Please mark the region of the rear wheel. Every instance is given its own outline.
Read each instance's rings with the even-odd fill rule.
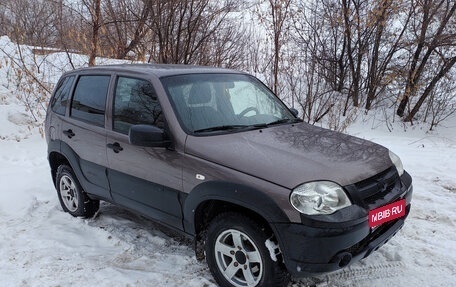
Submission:
[[[99,208],[99,201],[90,199],[87,195],[83,190],[73,171],[68,165],[62,165],[58,167],[56,175],[56,187],[60,203],[64,211],[67,212],[76,217],[92,217],[96,212]]]
[[[266,247],[265,243],[272,235],[250,218],[241,214],[233,213],[223,213],[218,216],[212,221],[208,227],[206,244],[205,248],[207,263],[215,279],[220,286],[234,286],[238,287],[253,286],[286,286],[289,280],[288,274],[280,262],[272,260],[269,251]]]

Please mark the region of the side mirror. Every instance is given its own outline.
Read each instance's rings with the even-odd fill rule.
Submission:
[[[296,117],[298,117],[299,113],[299,111],[293,108],[288,109],[290,110],[292,114]]]
[[[164,131],[157,127],[149,125],[132,125],[129,131],[129,140],[130,144],[138,146],[149,147],[165,147],[169,146],[170,142],[167,138]]]

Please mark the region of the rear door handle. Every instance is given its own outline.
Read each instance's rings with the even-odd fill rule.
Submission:
[[[111,144],[107,144],[107,147],[111,149],[116,153],[118,153],[123,150],[123,149],[118,142],[116,142]]]
[[[71,138],[70,139],[75,136],[75,133],[70,129],[66,130],[64,130],[63,133],[69,137],[67,138]]]

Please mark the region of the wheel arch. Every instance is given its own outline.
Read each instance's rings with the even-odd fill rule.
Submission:
[[[64,164],[70,166],[74,172],[76,176],[83,186],[85,178],[79,165],[79,158],[78,156],[69,145],[62,141],[57,140],[52,142],[48,146],[48,159],[51,170],[52,179],[55,185],[56,179],[56,175],[57,169],[60,165]]]
[[[215,181],[201,183],[191,191],[185,200],[183,208],[184,226],[186,232],[193,235],[197,236],[214,217],[223,212],[230,211],[236,211],[247,215],[259,221],[272,230],[271,223],[278,222],[289,222],[289,219],[284,212],[273,199],[263,192],[251,187],[234,183]]]
[[[51,170],[52,179],[55,186],[56,182],[57,170],[60,165],[65,164],[71,167],[71,165],[68,160],[64,155],[57,151],[51,151],[48,157]]]

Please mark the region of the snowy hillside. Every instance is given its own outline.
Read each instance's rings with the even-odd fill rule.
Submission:
[[[5,69],[0,67],[0,261],[1,286],[216,286],[205,264],[196,262],[191,243],[148,220],[112,205],[103,203],[98,214],[92,219],[73,218],[61,210],[51,178],[46,156],[46,142],[41,136],[24,107],[16,97],[15,85],[6,80]],[[292,282],[291,286],[450,286],[456,283],[456,119],[452,119],[431,134],[417,128],[404,132],[398,123],[393,132],[384,131],[385,127],[371,128],[372,124],[360,122],[350,127],[349,133],[385,145],[401,157],[405,168],[413,176],[414,192],[411,213],[403,229],[386,245],[366,259],[346,269],[334,273]]]

